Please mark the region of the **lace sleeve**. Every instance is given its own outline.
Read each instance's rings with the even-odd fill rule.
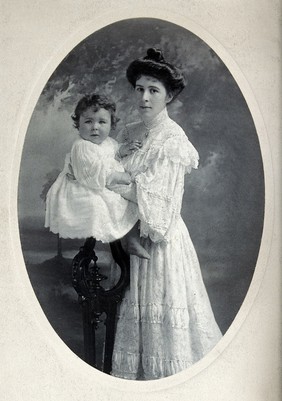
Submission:
[[[198,164],[198,154],[196,150],[186,137],[180,136],[169,137],[160,147],[151,148],[145,161],[146,168],[145,172],[138,174],[135,179],[138,206],[139,212],[141,236],[150,237],[153,242],[158,242],[166,240],[169,229],[175,218],[180,215],[182,200],[184,189],[184,175],[193,168],[197,168]]]
[[[160,242],[166,240],[168,231],[176,216],[180,214],[184,183],[184,167],[179,163],[172,163],[167,157],[156,161],[147,171],[136,176],[136,189],[140,223],[140,234],[144,237],[149,237],[154,242]]]
[[[108,168],[103,159],[99,153],[98,146],[83,140],[76,143],[73,147],[71,153],[71,164],[73,169],[74,175],[76,180],[83,185],[87,186],[89,188],[98,190],[104,188],[106,184],[106,180],[109,173]]]

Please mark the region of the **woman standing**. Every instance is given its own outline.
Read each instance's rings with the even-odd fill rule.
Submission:
[[[141,259],[136,256],[130,256],[130,284],[121,303],[114,346],[112,375],[127,379],[141,379],[146,380],[162,378],[176,373],[188,367],[203,357],[221,339],[221,333],[215,321],[206,290],[203,282],[198,259],[187,229],[180,215],[184,188],[184,175],[198,166],[198,154],[180,126],[168,117],[166,105],[181,92],[185,85],[184,77],[176,67],[165,61],[160,50],[149,49],[146,57],[132,61],[127,70],[127,78],[133,87],[136,104],[142,121],[128,125],[122,135],[122,142],[140,141],[141,146],[122,159],[125,167],[135,179],[127,198],[136,200],[139,212],[141,241],[150,256],[150,260]]]

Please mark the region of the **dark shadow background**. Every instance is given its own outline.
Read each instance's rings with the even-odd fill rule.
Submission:
[[[125,77],[125,69],[134,58],[145,56],[146,49],[153,46],[162,48],[166,59],[181,67],[187,77],[188,85],[178,98],[169,106],[169,115],[181,125],[201,156],[199,169],[187,175],[182,213],[189,230],[198,254],[204,278],[215,315],[221,330],[225,333],[236,315],[248,290],[256,264],[261,239],[264,213],[264,186],[263,167],[257,134],[249,109],[239,88],[229,71],[213,50],[199,38],[185,29],[162,20],[140,18],[121,21],[107,26],[91,35],[74,48],[60,64],[49,79],[35,107],[26,136],[22,157],[18,190],[18,216],[23,254],[32,285],[46,315],[57,333],[73,351],[82,356],[82,330],[81,313],[70,279],[70,262],[84,241],[62,240],[63,258],[54,258],[57,252],[57,237],[44,228],[44,197],[50,184],[63,166],[65,154],[69,151],[77,133],[72,126],[71,115],[78,100],[86,92],[98,91],[106,93],[116,101],[120,120],[117,131],[127,122],[137,120],[137,114],[132,105],[131,89]],[[100,264],[106,272],[109,264],[108,247],[98,243],[97,247]]]

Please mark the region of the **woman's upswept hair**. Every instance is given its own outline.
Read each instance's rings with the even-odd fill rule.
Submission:
[[[73,114],[71,117],[74,122],[73,126],[79,130],[79,119],[83,112],[90,108],[96,112],[102,108],[110,112],[111,118],[111,125],[112,129],[115,129],[117,121],[117,118],[115,114],[116,110],[116,106],[114,102],[110,100],[107,96],[94,93],[90,94],[87,94],[80,99],[77,105]]]
[[[129,82],[130,82],[134,88],[137,80],[143,75],[153,77],[161,81],[165,86],[168,93],[175,97],[183,90],[186,84],[185,78],[182,72],[175,66],[167,62],[164,58],[161,50],[154,48],[149,48],[147,51],[147,56],[135,60],[131,63],[127,69],[126,75]]]

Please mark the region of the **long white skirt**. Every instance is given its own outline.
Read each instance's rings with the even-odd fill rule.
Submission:
[[[164,243],[154,243],[149,239],[143,239],[143,245],[152,258],[148,261],[140,259],[135,256],[131,256],[130,285],[126,292],[120,308],[114,347],[112,375],[127,379],[156,379],[172,375],[190,366],[200,359],[212,349],[222,336],[215,319],[202,277],[198,259],[188,231],[180,216],[171,231],[171,241]]]

